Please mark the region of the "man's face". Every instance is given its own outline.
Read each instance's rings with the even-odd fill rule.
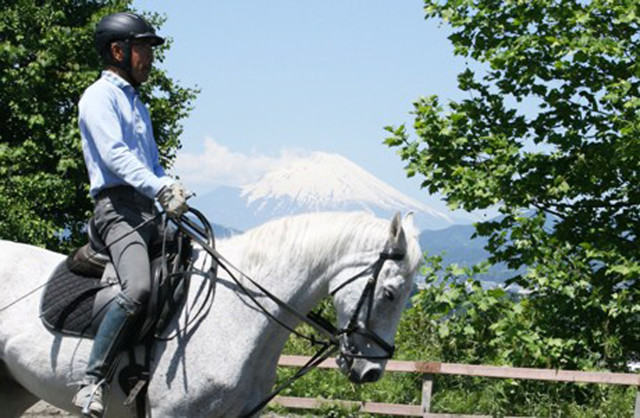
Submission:
[[[144,83],[148,79],[152,66],[154,56],[151,42],[147,40],[136,40],[130,42],[131,46],[131,75],[138,84]]]
[[[150,40],[142,39],[130,41],[131,51],[131,71],[130,75],[134,79],[129,81],[135,84],[141,84],[147,81],[152,67],[153,59],[153,50]],[[125,59],[124,46],[121,42],[114,42],[111,47],[111,51],[115,60],[122,62]]]

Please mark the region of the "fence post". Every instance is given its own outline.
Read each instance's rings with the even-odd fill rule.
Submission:
[[[433,380],[434,374],[423,374],[422,395],[422,404],[421,402],[422,410],[422,416],[427,418],[430,414],[430,407],[432,394],[433,384]],[[637,416],[633,418],[638,418]]]
[[[640,387],[637,387],[636,390],[636,398],[634,414],[634,418],[640,418]]]

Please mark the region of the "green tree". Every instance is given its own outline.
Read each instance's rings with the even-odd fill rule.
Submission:
[[[84,89],[98,78],[102,67],[93,42],[95,24],[105,15],[130,9],[131,0],[42,0],[2,0],[0,12],[0,130],[0,238],[34,244],[64,251],[84,240],[82,231],[92,209],[77,120],[77,104]],[[163,164],[170,165],[180,144],[178,136],[182,133],[180,122],[188,113],[196,92],[192,89],[180,87],[161,69],[155,69],[140,93],[150,109]],[[163,21],[158,15],[147,16],[158,27]],[[156,54],[156,62],[161,62],[168,43]]]
[[[391,134],[387,141],[407,163],[407,174],[424,176],[423,189],[443,194],[450,207],[471,210],[497,207],[502,216],[496,220],[477,224],[475,233],[489,237],[490,262],[506,261],[513,269],[528,265],[528,272],[511,280],[531,292],[519,303],[518,321],[504,321],[494,327],[502,339],[505,361],[539,366],[623,369],[628,361],[640,358],[640,249],[637,242],[640,231],[640,5],[637,1],[519,0],[425,0],[426,17],[439,19],[452,27],[451,40],[456,54],[479,63],[458,75],[458,86],[469,98],[443,106],[438,96],[422,97],[414,103],[414,134],[403,125],[386,128]]]

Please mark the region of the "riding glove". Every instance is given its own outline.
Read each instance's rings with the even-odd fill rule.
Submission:
[[[157,194],[156,197],[162,207],[165,211],[167,215],[173,218],[178,218],[188,210],[188,207],[186,203],[187,192],[182,185],[176,182],[168,186],[163,187]]]

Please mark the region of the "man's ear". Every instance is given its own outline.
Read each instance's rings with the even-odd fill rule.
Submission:
[[[122,62],[124,59],[124,50],[122,46],[119,42],[112,42],[110,46],[110,48],[111,58],[116,62]]]

